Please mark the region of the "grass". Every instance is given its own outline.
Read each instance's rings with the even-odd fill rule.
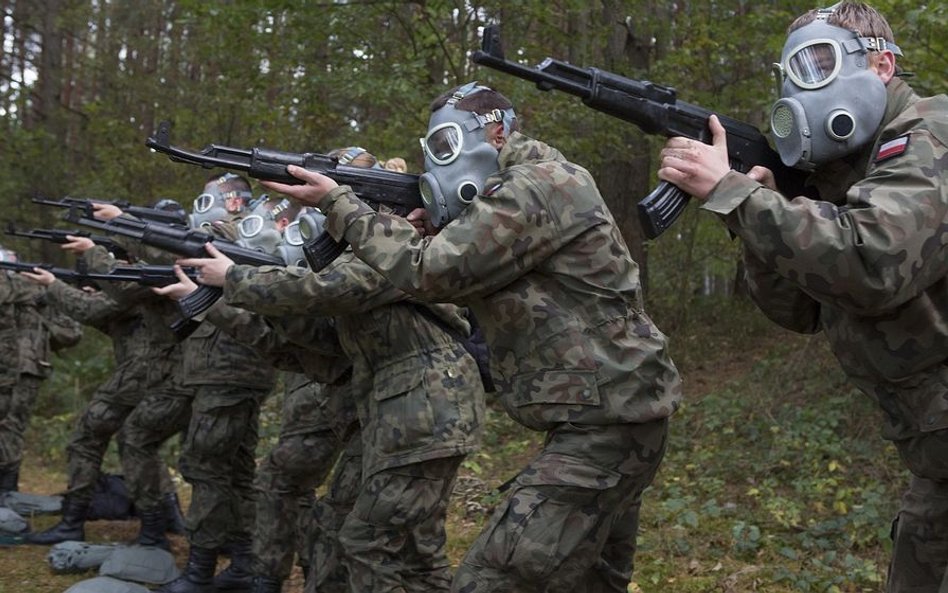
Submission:
[[[690,329],[673,331],[672,353],[685,379],[685,405],[672,419],[669,451],[657,478],[645,496],[632,592],[721,593],[762,592],[881,593],[890,549],[888,529],[907,478],[892,447],[879,439],[880,414],[871,401],[848,386],[822,336],[798,336],[776,329],[751,309],[731,306],[723,312],[709,305],[702,316],[692,315]],[[521,428],[491,405],[484,448],[464,463],[451,507],[448,528],[450,557],[456,562],[478,534],[496,498],[491,491],[517,472],[539,448],[541,436]],[[46,549],[23,546],[0,551],[0,593],[58,593],[74,582],[93,575],[51,576],[43,559]],[[64,484],[62,456],[51,454],[41,443],[63,442],[66,422],[39,418],[34,423],[32,445],[22,481],[25,491],[56,493]],[[93,522],[88,526],[89,540],[118,541],[132,537],[138,528],[134,522]],[[267,404],[262,452],[275,434],[276,400]],[[186,554],[186,543],[177,537],[173,546],[181,564]],[[284,590],[295,593],[302,590],[298,575]],[[37,519],[38,528],[52,522],[55,518]]]

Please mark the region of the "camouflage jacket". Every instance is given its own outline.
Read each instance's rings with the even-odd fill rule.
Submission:
[[[811,178],[823,201],[799,197],[789,200],[740,174],[730,172],[715,188],[704,207],[723,216],[728,227],[743,240],[751,293],[767,317],[796,332],[824,332],[845,372],[860,389],[878,401],[888,418],[882,435],[894,441],[917,433],[948,428],[948,233],[948,96],[919,99],[907,84],[895,78],[888,86],[887,112],[874,142],[855,156],[819,169]]]
[[[171,329],[171,325],[180,315],[176,304],[168,298],[155,295],[149,287],[130,282],[105,282],[102,286],[102,291],[121,306],[134,307],[140,313],[142,318],[140,332],[142,343],[136,346],[145,352],[149,361],[148,374],[148,383],[157,384],[165,381],[173,374],[180,374],[182,370],[182,343]],[[97,246],[82,255],[89,270],[97,272],[107,272],[116,265],[116,261],[111,254],[101,246]]]
[[[331,318],[296,315],[281,317],[267,317],[242,308],[227,305],[223,300],[219,300],[206,312],[206,320],[240,343],[252,348],[259,357],[278,369],[304,375],[311,381],[330,384],[345,380],[351,369],[351,363],[342,350]]]
[[[485,182],[486,191],[434,237],[419,238],[411,225],[401,219],[372,211],[344,185],[330,192],[319,206],[328,215],[327,228],[334,238],[348,240],[358,256],[387,277],[396,286],[425,300],[454,302],[470,306],[482,328],[491,351],[491,371],[506,410],[514,418],[532,429],[545,430],[565,421],[580,424],[638,423],[668,417],[681,402],[680,377],[666,351],[666,338],[644,312],[637,267],[590,174],[547,145],[514,132],[499,154],[500,171]]]
[[[2,309],[0,316],[0,365],[4,370],[6,375],[14,377],[20,373],[44,377],[48,376],[51,368],[47,331],[43,319],[45,304],[44,288],[12,272],[4,271],[0,273],[0,305]]]
[[[48,289],[47,293],[50,306],[79,322],[93,327],[104,333],[112,340],[113,352],[116,363],[120,365],[133,360],[138,360],[147,365],[148,342],[145,335],[142,318],[137,305],[128,303],[122,304],[100,291],[90,293],[56,280]]]
[[[466,334],[470,329],[460,309],[452,305],[419,305],[395,288],[380,275],[350,254],[345,254],[317,274],[303,268],[232,266],[227,275],[224,294],[230,303],[268,315],[333,315],[341,345],[353,365],[351,382],[366,443],[364,462],[365,476],[385,468],[472,452],[478,445],[484,418],[484,393],[473,357],[443,328],[444,324]],[[428,307],[442,322],[437,323],[418,311],[421,306]]]
[[[334,326],[329,318],[297,315],[269,318],[244,309],[228,305],[220,300],[207,311],[205,319],[239,342],[252,348],[261,358],[284,372],[285,393],[280,433],[282,437],[331,429],[342,439],[347,435],[356,418],[355,404],[350,392],[351,363],[342,351]]]

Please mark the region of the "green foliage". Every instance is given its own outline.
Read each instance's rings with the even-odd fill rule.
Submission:
[[[681,357],[687,395],[685,407],[672,419],[669,451],[656,481],[645,496],[636,578],[644,589],[676,582],[676,590],[713,590],[712,582],[750,591],[752,581],[757,591],[879,591],[887,562],[889,525],[907,478],[892,447],[878,439],[879,413],[869,399],[849,387],[822,338],[795,336],[759,328],[743,335],[745,340],[765,347],[758,352],[734,344],[729,349],[740,362],[713,355],[706,342],[719,334],[699,329],[700,336],[685,341],[688,356]],[[733,323],[708,321],[697,319],[706,328],[732,328]],[[720,366],[712,369],[702,363],[710,357]],[[729,370],[735,363],[749,372]]]

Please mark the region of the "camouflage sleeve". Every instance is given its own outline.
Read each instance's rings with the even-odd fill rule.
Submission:
[[[155,296],[149,287],[132,282],[102,282],[101,287],[103,292],[122,306],[127,306]],[[85,264],[90,272],[103,273],[108,273],[118,264],[115,259],[103,246],[96,246],[81,255]]]
[[[787,329],[800,333],[816,333],[820,331],[820,304],[800,290],[798,286],[774,272],[773,268],[745,249],[743,259],[749,292],[752,299],[759,308],[770,320]]]
[[[421,238],[412,225],[400,217],[375,212],[358,199],[347,186],[334,189],[322,201],[319,208],[327,215],[327,228],[333,237],[346,239],[359,257],[392,281],[398,287],[428,301],[464,303],[466,297],[491,294],[529,271],[589,227],[581,213],[568,212],[570,184],[544,178],[549,172],[537,171],[535,176],[518,175],[504,181],[502,185],[488,196],[481,196],[435,236]],[[496,185],[497,178],[488,179],[487,186]],[[555,208],[566,211],[553,213]]]
[[[101,291],[90,293],[68,285],[57,279],[48,289],[49,304],[59,311],[81,323],[100,328],[113,318],[127,310],[127,305],[123,306]]]
[[[703,207],[722,215],[729,228],[742,239],[746,247],[780,274],[820,301],[861,315],[870,315],[891,309],[909,300],[948,274],[948,184],[945,179],[948,149],[936,140],[914,135],[904,155],[881,163],[848,190],[845,207],[801,197],[790,200],[736,172],[729,173],[716,187]]]
[[[305,268],[295,267],[233,265],[228,271],[224,287],[224,297],[229,304],[267,315],[286,315],[290,314],[331,316],[365,312],[384,305],[406,300],[409,296],[394,288],[386,279],[349,252],[342,255],[334,262],[316,274]]]

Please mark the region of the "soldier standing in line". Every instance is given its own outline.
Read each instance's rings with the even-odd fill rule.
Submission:
[[[23,441],[42,381],[50,376],[52,369],[50,359],[52,351],[75,345],[81,338],[81,329],[77,322],[47,307],[45,289],[14,272],[0,270],[0,492],[17,491],[20,467],[23,453]],[[16,261],[15,252],[0,247],[0,259]]]
[[[214,258],[181,260],[180,264],[197,266],[207,284],[223,283],[223,270],[232,269],[225,294],[228,303],[266,315],[333,315],[340,343],[353,365],[352,383],[362,430],[363,458],[363,482],[360,493],[339,534],[352,591],[380,593],[402,591],[447,591],[451,581],[450,564],[445,554],[447,502],[462,459],[478,446],[484,415],[483,389],[475,360],[456,337],[469,335],[470,327],[459,307],[425,304],[412,301],[351,254],[345,254],[316,274],[304,268],[235,266],[209,243],[207,248]]]
[[[770,171],[759,166],[745,175],[729,170],[725,131],[713,115],[709,124],[714,137],[711,145],[673,137],[664,147],[659,175],[703,202],[702,208],[720,215],[730,231],[741,239],[751,295],[766,315],[785,328],[804,333],[823,332],[852,383],[877,402],[884,413],[882,436],[893,443],[913,475],[892,530],[893,552],[886,589],[890,593],[932,593],[948,591],[948,325],[948,98],[944,95],[921,99],[900,77],[895,58],[902,53],[884,16],[862,2],[841,2],[829,8],[809,11],[792,23],[780,63],[781,96],[772,109],[771,126],[783,163],[811,171],[808,182],[819,190],[820,200],[779,194]]]
[[[528,428],[547,432],[541,453],[509,483],[506,500],[497,509],[457,571],[451,590],[469,593],[506,591],[587,590],[624,592],[630,582],[642,492],[651,483],[665,452],[669,416],[677,409],[681,398],[680,377],[666,351],[666,338],[645,313],[637,267],[590,174],[551,147],[518,132],[511,102],[495,91],[473,83],[449,91],[434,101],[424,146],[426,167],[419,183],[431,224],[441,229],[437,235],[419,238],[411,222],[371,209],[345,187],[322,175],[292,165],[287,169],[305,185],[264,184],[324,212],[328,232],[338,240],[346,239],[356,254],[401,289],[427,301],[465,304],[473,310],[491,350],[491,372],[507,414]],[[228,274],[224,292],[233,293],[245,280],[239,267]]]
[[[68,285],[45,270],[38,269],[33,273],[22,274],[46,288],[50,306],[84,324],[97,328],[112,339],[115,367],[109,379],[98,388],[78,419],[67,449],[68,486],[63,503],[63,519],[57,524],[44,532],[27,534],[24,541],[35,544],[53,544],[68,540],[80,541],[85,539],[84,526],[105,453],[112,437],[116,436],[126,418],[151,389],[148,381],[149,367],[153,364],[147,332],[142,316],[140,302],[119,303],[101,291],[88,292]],[[141,514],[143,523],[156,522],[155,528],[183,534],[183,519],[174,485],[166,466],[161,462],[162,507],[158,516],[150,517],[147,510]],[[91,247],[91,241],[76,239],[81,246],[75,249],[81,253]],[[124,444],[119,440],[119,454],[124,454]],[[63,248],[72,249],[74,244],[66,244]]]

